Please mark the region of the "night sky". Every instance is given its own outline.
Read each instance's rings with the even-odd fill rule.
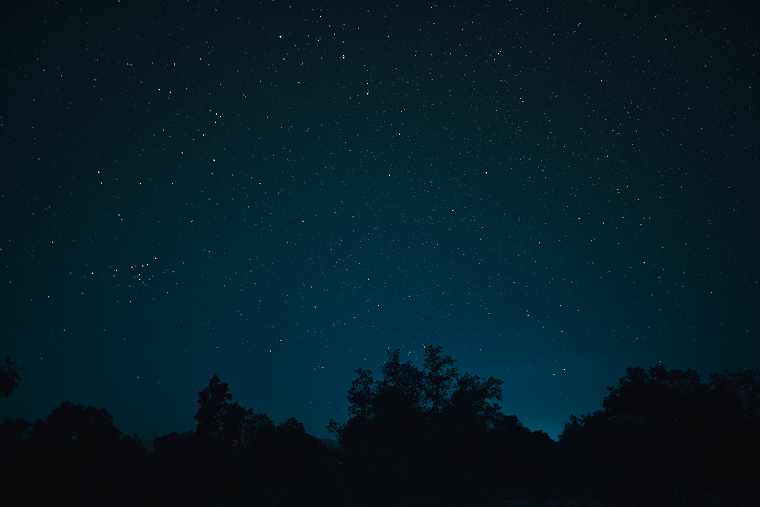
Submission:
[[[107,409],[122,432],[146,438],[193,429],[199,391],[218,373],[238,402],[279,422],[294,416],[315,436],[325,437],[328,419],[347,420],[346,392],[358,366],[376,371],[390,349],[421,366],[425,345],[442,345],[461,371],[504,380],[504,412],[555,438],[570,415],[594,411],[628,366],[658,364],[710,373],[760,367],[760,17],[726,2],[541,2],[356,2],[142,2],[109,0],[93,2],[2,2],[0,28],[0,352],[25,366],[19,390],[0,402],[0,417],[43,418],[64,400]]]

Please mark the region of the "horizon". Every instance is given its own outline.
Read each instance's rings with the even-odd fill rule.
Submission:
[[[189,424],[181,428],[174,428],[148,437],[134,432],[125,430],[119,423],[118,417],[106,406],[94,406],[94,408],[102,408],[114,417],[114,426],[120,430],[124,435],[133,436],[143,441],[151,442],[157,438],[172,433],[182,433],[188,431],[195,431],[196,422],[192,419],[197,409],[197,395],[193,413],[189,419]],[[569,416],[566,420],[558,424],[553,423],[537,424],[532,425],[527,423],[516,413],[509,411],[501,402],[497,402],[501,407],[501,412],[506,415],[516,415],[523,426],[532,431],[544,431],[553,441],[557,442],[564,426],[570,420]],[[281,423],[291,418],[303,423],[308,433],[322,440],[336,440],[326,431],[327,421],[320,431],[315,431],[301,419],[293,415],[289,416],[285,413],[281,418],[272,418],[275,424]],[[45,420],[51,411],[59,407],[61,403],[70,402],[75,405],[80,404],[87,406],[92,406],[82,403],[76,403],[70,400],[63,400],[39,417],[28,418],[23,416],[19,416],[33,423],[37,420]],[[251,408],[256,412],[272,417],[269,413],[248,405],[236,396],[234,390],[234,385],[230,384],[230,393],[233,397],[231,401],[239,403],[245,408]],[[585,412],[572,413],[573,416],[582,416],[602,409],[603,398],[600,398],[597,407]],[[6,403],[21,393],[24,380],[13,394],[3,401]],[[724,372],[711,372],[705,375],[698,371],[701,378],[701,382],[705,383],[709,382],[710,375]],[[345,419],[332,417],[341,424],[346,421],[349,415],[346,410]],[[617,381],[604,387],[605,397],[608,392],[608,388],[617,385]],[[460,373],[475,373],[457,368]],[[3,420],[16,418],[7,414]],[[220,376],[220,381],[229,383],[225,378]],[[374,368],[373,373],[377,372],[379,368]],[[455,367],[458,362],[454,357]],[[415,366],[422,366],[415,361]],[[655,365],[649,365],[644,368],[647,368]],[[689,368],[676,368],[684,370]],[[620,377],[624,377],[625,371]]]

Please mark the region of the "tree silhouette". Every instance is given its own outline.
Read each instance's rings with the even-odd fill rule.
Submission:
[[[442,411],[452,388],[458,376],[456,368],[454,366],[454,361],[451,356],[442,356],[442,346],[430,346],[425,349],[424,370],[424,375],[425,397],[426,401],[430,402],[432,411],[438,413]]]
[[[399,349],[388,352],[388,360],[379,368],[383,378],[375,381],[370,370],[360,368],[355,371],[357,375],[348,391],[349,411],[352,421],[370,420],[390,411],[415,411],[426,417],[447,413],[467,413],[484,423],[501,408],[488,400],[501,400],[502,393],[501,389],[502,381],[493,377],[485,379],[468,373],[460,376],[451,356],[443,356],[441,346],[430,346],[425,349],[424,365],[422,371],[410,361],[401,363]],[[336,433],[339,429],[339,425],[333,422],[330,427]]]
[[[392,397],[404,405],[418,409],[422,408],[424,401],[424,374],[410,361],[401,364],[400,357],[400,350],[396,349],[392,352],[388,352],[388,360],[380,368],[383,377],[376,387],[375,396]]]
[[[0,367],[0,397],[7,398],[15,390],[19,388],[18,383],[21,378],[18,373],[19,369],[16,365],[16,362],[10,360],[10,356],[7,356],[5,362],[5,366]],[[24,367],[19,368],[23,369]]]
[[[373,387],[375,383],[370,370],[359,368],[355,370],[357,378],[353,380],[347,394],[347,398],[349,402],[349,411],[352,415],[361,419],[368,419],[371,413],[374,394]]]
[[[243,427],[243,446],[249,449],[254,449],[261,446],[262,442],[271,438],[276,428],[275,424],[266,414],[258,413],[252,413],[248,410]]]
[[[701,504],[756,505],[756,460],[760,452],[760,376],[753,370],[713,375],[705,382],[695,370],[631,367],[602,400],[600,411],[569,418],[557,444],[544,433],[525,428],[516,416],[502,413],[502,380],[457,371],[454,360],[439,346],[426,348],[422,368],[401,359],[400,350],[389,351],[376,379],[370,370],[358,368],[347,394],[350,418],[343,425],[331,420],[329,430],[339,438],[340,448],[327,448],[292,417],[280,424],[233,401],[228,384],[214,375],[199,393],[196,430],[155,438],[150,455],[135,440],[120,433],[107,410],[65,402],[33,425],[23,419],[8,419],[0,425],[0,475],[5,503],[42,505],[54,503],[64,496],[78,505],[132,505],[145,498],[161,505],[504,505],[506,499],[513,498],[619,505],[693,505],[701,499],[714,499]],[[8,358],[6,371],[17,371]],[[44,479],[47,488],[35,487]]]
[[[225,446],[232,446],[242,444],[243,431],[245,427],[247,418],[253,415],[252,410],[243,408],[237,402],[231,403],[232,395],[229,391],[227,382],[222,382],[215,374],[210,380],[208,386],[199,392],[199,397],[198,401],[199,407],[194,419],[197,421],[196,436],[201,439]]]
[[[648,368],[630,367],[602,403],[603,409],[580,417],[572,416],[561,434],[559,444],[566,463],[571,464],[575,474],[569,474],[577,484],[585,485],[585,493],[609,497],[648,498],[655,503],[665,501],[668,495],[680,490],[733,499],[727,503],[743,501],[739,497],[757,479],[746,465],[760,453],[760,419],[757,408],[760,397],[760,383],[755,372],[750,370],[734,374],[712,375],[711,383],[704,382],[695,370],[668,369],[661,365]]]
[[[757,422],[760,417],[760,376],[754,369],[749,369],[732,373],[726,371],[722,374],[712,374],[710,386],[716,402],[721,404],[720,411],[727,414],[732,414],[735,419]]]
[[[545,448],[552,442],[545,434],[535,436],[520,424],[515,416],[505,416],[496,402],[502,399],[502,381],[492,377],[484,378],[469,373],[459,374],[451,357],[444,355],[441,346],[426,347],[423,369],[400,359],[400,350],[389,351],[387,361],[380,366],[381,379],[374,379],[370,370],[359,368],[347,396],[350,417],[344,425],[331,420],[328,429],[341,442],[342,458],[350,483],[365,495],[383,504],[403,503],[432,504],[477,504],[477,498],[491,487],[514,483],[521,467],[530,471],[519,476],[525,485],[529,482],[528,475],[538,476]]]
[[[3,498],[7,504],[40,505],[60,503],[61,497],[75,505],[127,505],[136,503],[138,494],[134,481],[146,464],[147,456],[136,439],[125,435],[113,425],[113,417],[104,409],[63,402],[43,420],[37,420],[32,426],[22,419],[8,420],[0,428],[0,452],[4,458],[0,462],[0,480],[3,484]],[[40,481],[44,481],[45,487],[40,487]]]
[[[645,370],[639,366],[627,368],[625,377],[621,378],[617,387],[608,387],[610,393],[603,401],[603,408],[610,416],[625,416],[653,423],[657,422],[674,424],[693,414],[699,401],[709,389],[701,380],[699,373],[691,369],[683,370],[675,369],[669,370],[660,364]]]
[[[487,401],[493,399],[501,401],[502,397],[502,380],[491,377],[484,379],[476,375],[466,373],[457,379],[456,386],[448,402],[447,412],[461,422],[466,424],[479,425],[484,429],[498,426],[497,421],[497,416],[500,412],[500,405]]]

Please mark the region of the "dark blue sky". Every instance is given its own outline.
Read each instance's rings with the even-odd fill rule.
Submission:
[[[358,366],[377,370],[391,348],[420,364],[425,344],[443,345],[462,371],[504,379],[504,411],[555,437],[569,416],[595,410],[627,366],[663,363],[669,368],[697,368],[702,374],[760,366],[760,162],[760,44],[757,13],[716,2],[627,2],[619,6],[530,1],[417,3],[401,7],[338,1],[290,3],[277,0],[241,7],[246,2],[82,2],[72,5],[7,3],[0,14],[0,282],[0,352],[24,366],[20,391],[0,403],[0,416],[40,418],[64,401],[106,408],[120,430],[146,438],[193,428],[198,393],[215,373],[228,382],[235,400],[280,422],[293,416],[319,437],[329,419],[346,420],[346,392]]]

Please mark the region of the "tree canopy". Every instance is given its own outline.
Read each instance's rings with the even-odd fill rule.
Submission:
[[[210,380],[208,386],[199,392],[198,410],[194,418],[197,422],[196,435],[200,438],[215,443],[227,446],[231,446],[241,444],[247,419],[253,417],[253,411],[242,407],[237,402],[232,403],[232,395],[229,391],[228,382],[222,382],[216,374]]]
[[[574,456],[576,467],[584,476],[574,475],[575,484],[584,484],[599,495],[621,495],[661,494],[676,486],[694,491],[706,484],[718,484],[727,491],[736,488],[742,489],[753,480],[745,464],[760,452],[760,402],[760,382],[754,369],[735,373],[713,374],[707,382],[694,370],[668,369],[660,364],[646,369],[638,366],[626,368],[626,374],[602,401],[602,410],[578,417],[572,415],[560,435],[559,444],[564,455]]]
[[[380,417],[389,409],[397,411],[404,407],[426,417],[470,417],[473,422],[487,426],[500,408],[493,400],[502,401],[502,381],[493,377],[484,378],[467,373],[460,375],[451,356],[444,356],[442,346],[430,346],[425,348],[424,368],[420,369],[410,361],[401,362],[399,349],[388,352],[388,360],[380,366],[381,379],[375,381],[370,370],[360,368],[355,371],[357,375],[348,391],[350,421],[371,420]]]
[[[64,402],[46,417],[31,424],[20,417],[0,423],[0,477],[4,482],[3,498],[14,504],[51,504],[64,496],[79,505],[133,505],[150,497],[151,503],[177,505],[502,505],[515,498],[583,505],[755,505],[758,492],[755,462],[760,452],[760,377],[754,370],[717,374],[703,380],[696,371],[634,366],[607,392],[598,411],[570,418],[556,443],[544,433],[525,428],[516,416],[502,413],[502,380],[459,371],[454,360],[439,346],[426,348],[421,367],[403,359],[400,350],[389,351],[377,374],[359,367],[347,392],[349,418],[343,425],[331,420],[329,428],[338,438],[340,446],[324,445],[293,417],[279,423],[234,401],[228,385],[215,374],[198,394],[195,431],[166,434],[149,443],[121,434],[107,410]]]

